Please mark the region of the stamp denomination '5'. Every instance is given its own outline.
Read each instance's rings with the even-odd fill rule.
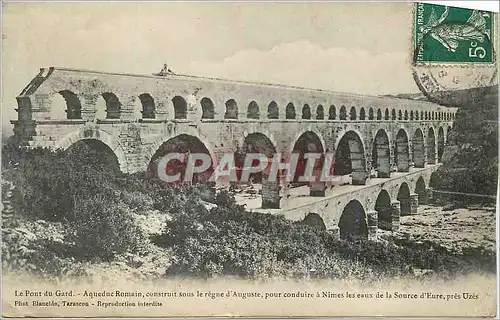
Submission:
[[[415,3],[414,16],[414,62],[418,63],[423,62],[462,63],[493,63],[494,56],[493,39],[493,16],[491,12],[423,3]]]

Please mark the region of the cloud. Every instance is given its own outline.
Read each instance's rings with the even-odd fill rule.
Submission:
[[[372,95],[395,93],[417,92],[418,90],[413,80],[408,53],[404,52],[397,52],[377,54],[371,54],[360,49],[348,49],[340,47],[325,48],[305,40],[280,44],[268,51],[252,50],[242,50],[226,58],[222,61],[196,60],[174,68],[180,73],[240,80],[277,83],[344,92],[348,92]]]

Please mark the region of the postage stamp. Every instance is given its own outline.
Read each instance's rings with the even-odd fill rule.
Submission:
[[[415,63],[435,62],[446,63],[494,63],[493,31],[494,27],[494,20],[491,12],[433,4],[423,3],[414,3],[414,37],[413,42],[415,54],[413,58]]]

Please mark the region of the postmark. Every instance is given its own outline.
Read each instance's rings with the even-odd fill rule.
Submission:
[[[414,9],[413,66],[413,77],[418,87],[430,101],[447,106],[460,106],[481,98],[490,91],[493,86],[497,84],[497,66],[495,56],[495,48],[493,40],[495,33],[491,28],[495,24],[494,15],[491,13],[468,9],[416,3]]]
[[[413,25],[414,31],[413,43],[414,51],[413,61],[415,64],[432,62],[443,63],[457,63],[492,64],[495,59],[493,41],[494,16],[491,12],[423,3],[415,3]]]

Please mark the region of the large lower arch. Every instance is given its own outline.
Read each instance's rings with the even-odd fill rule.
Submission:
[[[427,163],[430,164],[435,164],[436,162],[436,151],[435,153],[436,146],[436,142],[434,130],[431,126],[428,131],[426,142],[427,146]]]
[[[259,159],[253,159],[251,163],[245,163],[245,161],[250,161],[248,156],[260,154],[264,156],[268,159],[268,169],[271,165],[271,161],[276,152],[276,148],[269,137],[262,133],[258,132],[254,132],[245,136],[242,148],[234,153],[235,165],[238,171],[237,175],[240,182],[242,178],[242,170],[246,167],[255,167],[259,166]],[[261,183],[263,179],[263,171],[255,173],[250,173],[247,181],[247,176],[243,177],[246,182]]]
[[[405,215],[409,215],[411,213],[410,200],[410,190],[408,184],[405,182],[403,182],[400,187],[398,192],[397,199],[400,203],[401,212],[401,216]]]
[[[351,130],[345,133],[336,145],[334,163],[334,175],[344,175],[351,174],[352,178],[352,185],[363,185],[366,183],[367,175],[366,169],[365,150],[363,143],[357,132]]]
[[[395,158],[398,172],[408,172],[410,167],[409,150],[408,135],[404,129],[400,129],[397,134],[396,138],[395,151]]]
[[[172,177],[172,181],[163,181],[167,184],[175,185],[184,184],[194,184],[208,182],[213,173],[214,166],[213,159],[208,149],[202,141],[197,137],[186,134],[181,134],[167,140],[160,145],[152,157],[149,163],[148,170],[149,175],[154,178],[162,178],[157,174],[164,170],[163,174],[167,176]],[[202,165],[201,160],[196,160],[195,164],[189,162],[193,160],[190,156],[197,154],[203,154],[207,155],[210,162],[208,167],[204,172],[196,173],[191,177],[186,177],[186,170],[190,164],[196,166]],[[169,160],[164,168],[159,168],[159,165],[162,165],[161,161],[166,155],[180,154],[180,158]]]
[[[92,168],[103,171],[109,171],[117,173],[121,170],[119,161],[114,151],[106,144],[98,139],[90,138],[86,138],[77,141],[71,145],[65,150],[67,155],[71,157],[76,154],[78,160],[80,154],[87,154],[85,165],[90,165]]]
[[[425,146],[424,141],[423,134],[421,129],[417,129],[414,134],[413,139],[413,158],[414,166],[417,168],[424,168],[425,166]]]
[[[377,133],[374,139],[372,147],[372,164],[373,168],[377,170],[378,174],[378,178],[386,178],[390,177],[390,147],[388,135],[384,129],[380,129]]]
[[[444,130],[441,126],[438,130],[438,142],[437,146],[438,152],[438,162],[441,163],[442,161],[442,156],[444,151],[445,143]]]
[[[86,129],[73,132],[67,135],[56,143],[55,149],[67,150],[70,146],[76,143],[81,140],[98,140],[109,148],[114,154],[117,160],[121,172],[128,173],[129,171],[128,164],[126,155],[123,149],[114,139],[111,135],[104,131],[97,129]]]
[[[345,240],[352,241],[368,238],[368,230],[365,211],[361,203],[356,200],[352,200],[343,208],[342,214],[339,220],[340,238]]]
[[[420,176],[417,181],[416,184],[415,188],[415,192],[418,196],[418,203],[421,204],[427,204],[427,198],[426,187],[425,182],[422,176]]]
[[[308,162],[306,157],[305,159],[305,154],[309,153],[324,154],[324,148],[322,142],[320,138],[317,134],[312,131],[307,131],[302,133],[296,141],[292,149],[292,154],[295,154],[298,158],[298,160],[293,181],[295,183],[310,184],[306,181],[301,181],[300,177],[304,176]],[[318,161],[316,161],[314,168],[321,167],[322,162],[321,159]]]
[[[389,194],[386,190],[381,190],[376,200],[375,207],[376,212],[377,210],[378,216],[378,228],[385,230],[392,230],[392,221],[391,200]]]

